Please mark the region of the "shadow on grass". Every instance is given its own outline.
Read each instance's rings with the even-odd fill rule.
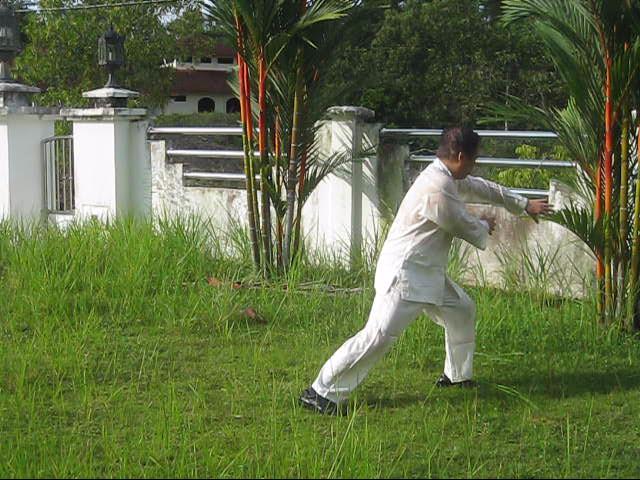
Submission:
[[[363,404],[372,409],[390,409],[403,408],[420,405],[433,400],[434,397],[429,395],[429,392],[419,392],[415,393],[402,393],[394,395],[390,394],[386,396],[376,396],[371,394],[357,402]]]
[[[506,385],[523,393],[525,392],[538,396],[544,396],[552,398],[561,398],[591,394],[606,394],[616,391],[626,391],[640,388],[640,374],[636,368],[630,367],[626,369],[617,369],[609,371],[581,371],[549,373],[536,372],[532,374],[511,379]]]
[[[389,392],[385,395],[370,393],[357,402],[373,409],[400,409],[438,401],[445,399],[449,402],[464,401],[476,396],[478,400],[513,400],[517,403],[524,403],[534,407],[539,407],[538,403],[542,398],[561,399],[596,394],[603,394],[640,389],[640,374],[632,368],[600,372],[577,372],[559,373],[550,375],[538,372],[525,376],[507,379],[501,382],[480,381],[477,387],[472,389],[455,387],[444,389],[435,388],[413,393],[404,392],[396,394]]]

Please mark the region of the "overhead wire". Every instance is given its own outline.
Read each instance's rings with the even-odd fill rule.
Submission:
[[[135,1],[96,4],[90,5],[72,5],[60,7],[40,7],[40,4],[36,2],[22,4],[20,9],[15,10],[16,13],[29,13],[52,12],[59,11],[82,10],[122,7],[131,6],[155,4],[180,3],[188,3],[183,0],[139,0]],[[25,8],[23,7],[35,7],[35,9]]]

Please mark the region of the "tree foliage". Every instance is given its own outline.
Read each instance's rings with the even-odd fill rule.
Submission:
[[[505,0],[505,22],[533,22],[534,30],[543,42],[570,96],[565,108],[534,108],[521,99],[514,98],[511,108],[495,110],[511,117],[536,118],[548,128],[557,132],[560,141],[580,167],[579,172],[585,202],[593,207],[581,209],[570,208],[557,213],[556,219],[586,241],[596,256],[596,274],[598,285],[599,314],[609,323],[619,322],[629,329],[640,328],[638,274],[640,267],[640,184],[638,180],[638,142],[640,135],[637,112],[640,108],[640,98],[637,93],[640,89],[640,6],[637,2],[600,0]]]
[[[126,37],[125,46],[127,63],[118,73],[118,79],[122,86],[141,92],[141,97],[136,103],[148,106],[161,106],[168,97],[173,79],[172,70],[162,66],[165,59],[173,60],[176,42],[162,21],[162,16],[169,12],[167,7],[147,4],[133,6],[78,10],[48,11],[26,14],[22,29],[27,41],[23,51],[16,61],[16,74],[22,82],[40,87],[44,90],[37,100],[40,104],[78,106],[88,104],[82,97],[82,92],[99,88],[106,83],[107,73],[97,66],[97,40],[112,24],[117,32]],[[42,0],[39,5],[43,8],[88,4],[93,2],[69,0]],[[101,3],[114,3],[115,0],[101,0]]]
[[[481,117],[483,106],[498,99],[507,102],[506,95],[516,95],[535,105],[554,106],[564,103],[563,87],[542,45],[527,25],[504,26],[496,19],[501,2],[473,0],[435,0],[427,2],[411,0],[395,8],[385,8],[374,0],[363,3],[369,6],[368,20],[350,35],[349,45],[342,51],[331,73],[332,79],[337,86],[345,85],[350,93],[345,96],[345,103],[367,106],[375,110],[380,121],[405,127],[445,126],[461,123],[473,123]],[[525,121],[511,126],[528,126]]]

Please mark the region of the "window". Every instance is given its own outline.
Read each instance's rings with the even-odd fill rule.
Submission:
[[[212,63],[212,58],[210,57],[201,57],[200,62],[201,63]]]
[[[236,113],[240,112],[240,103],[238,99],[236,98],[230,98],[226,103],[226,113]]]
[[[234,64],[234,58],[232,57],[219,57],[218,59],[218,63],[221,64],[227,64],[231,65]]]
[[[182,58],[182,62],[185,63],[192,63],[193,61],[193,57],[191,56],[186,56]]]
[[[172,96],[171,99],[175,102],[186,102],[186,96],[184,95],[178,95],[176,96]]]
[[[214,112],[215,110],[215,104],[214,100],[208,97],[203,97],[205,98],[201,98],[198,102],[198,111],[199,113],[208,112]]]

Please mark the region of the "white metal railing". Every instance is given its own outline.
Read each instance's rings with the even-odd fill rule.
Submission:
[[[571,168],[576,166],[575,162],[544,159],[529,159],[494,157],[479,157],[475,163],[481,165],[508,168]],[[153,127],[148,130],[148,134],[168,134],[218,136],[235,136],[242,135],[243,131],[242,127]],[[244,152],[240,150],[204,150],[182,149],[168,149],[166,155],[170,157],[180,157],[226,159],[244,159]],[[557,133],[545,131],[475,130],[479,137],[507,139],[557,139]],[[380,131],[381,138],[392,138],[403,139],[438,137],[443,133],[443,129],[406,129],[384,128]],[[183,174],[184,179],[229,182],[236,182],[240,185],[244,180],[244,173],[224,173],[191,171]],[[549,193],[545,190],[535,189],[519,189],[513,188],[512,191],[528,197],[543,196]],[[416,163],[430,163],[436,159],[436,155],[423,155],[410,153],[409,162]],[[255,157],[259,157],[259,152],[254,152]]]
[[[218,135],[223,136],[221,135],[241,136],[243,132],[242,127],[153,127],[148,129],[148,134],[172,134],[195,135],[211,135],[213,136]]]
[[[519,131],[497,130],[474,130],[480,137],[503,138],[524,139],[522,138],[537,139],[553,139],[557,138],[557,134],[553,132],[543,131]],[[443,129],[392,129],[382,128],[379,135],[386,137],[433,137],[442,135]]]
[[[184,178],[200,180],[208,180],[231,181],[245,181],[246,176],[242,173],[227,173],[205,172],[184,172],[183,175]],[[260,180],[260,175],[255,175],[255,180]]]
[[[41,141],[45,176],[44,188],[44,192],[47,210],[51,213],[72,213],[75,208],[74,191],[73,142],[73,136],[53,136],[45,139]]]
[[[244,152],[240,150],[189,150],[171,149],[166,152],[168,156],[200,157],[215,158],[227,158],[231,159],[244,158]],[[259,152],[254,152],[255,157],[259,157]]]
[[[575,162],[543,159],[529,159],[494,157],[479,157],[475,163],[481,165],[508,168],[571,168],[576,166]],[[546,131],[519,131],[497,130],[474,130],[481,137],[507,139],[557,139],[557,133]],[[380,132],[381,138],[391,138],[404,139],[438,137],[442,134],[443,129],[387,129],[383,128]],[[512,191],[529,198],[548,195],[548,191],[544,190],[527,188],[511,188]],[[434,155],[422,155],[413,153],[409,157],[409,162],[418,163],[431,163],[438,157]]]
[[[548,196],[549,192],[548,190],[534,189],[509,188],[509,190],[515,193],[523,196],[527,198],[535,198],[544,197]]]
[[[506,167],[511,167],[515,168],[522,167],[545,168],[561,168],[576,167],[576,162],[555,160],[539,159],[500,158],[498,157],[478,157],[476,160],[476,164],[491,166]],[[437,157],[434,155],[410,155],[410,161],[417,162],[422,162],[429,163],[434,161]]]

